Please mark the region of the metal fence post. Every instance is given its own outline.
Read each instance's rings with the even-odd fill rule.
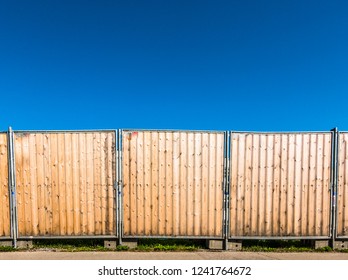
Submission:
[[[224,221],[223,225],[224,225],[223,233],[224,237],[224,250],[228,250],[229,225],[230,223],[229,207],[230,193],[230,182],[229,178],[230,164],[230,132],[227,131],[223,134],[225,134],[224,141],[224,175],[224,192],[223,196],[224,202],[224,207],[223,211]]]
[[[123,229],[123,201],[122,197],[123,191],[123,183],[122,166],[123,162],[122,149],[122,131],[120,128],[117,133],[118,137],[117,154],[118,154],[117,169],[118,176],[117,177],[117,189],[118,209],[118,214],[119,218],[118,222],[119,224],[118,229],[119,241],[119,245],[122,245]]]
[[[331,244],[330,244],[332,248],[334,248],[335,242],[335,240],[337,236],[337,204],[338,182],[338,159],[339,133],[337,128],[335,128],[330,131],[334,132],[332,134],[332,150],[331,173]]]
[[[14,136],[13,131],[11,127],[9,127],[7,135],[8,145],[8,162],[9,184],[10,210],[10,217],[11,233],[12,243],[14,248],[18,247],[17,246],[18,226],[17,217],[17,213],[16,190],[16,186],[15,165],[14,142]]]

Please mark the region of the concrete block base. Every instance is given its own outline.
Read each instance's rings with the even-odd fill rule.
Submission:
[[[31,240],[17,240],[17,248],[24,249],[28,249],[33,248],[33,241]]]
[[[228,242],[228,250],[235,251],[241,251],[242,249],[242,242],[238,242],[234,241],[235,242]]]
[[[337,250],[343,250],[348,249],[348,240],[346,241],[335,241],[334,244],[334,249]]]
[[[110,249],[116,249],[117,247],[117,241],[113,240],[104,240],[104,247]]]
[[[136,248],[138,244],[137,239],[123,239],[122,242],[122,246],[126,246],[130,249],[132,249]]]
[[[208,249],[215,250],[221,250],[223,249],[224,241],[222,240],[206,240],[206,246]]]
[[[315,240],[314,242],[314,246],[312,246],[316,249],[325,248],[323,247],[328,247],[329,245],[329,241],[327,240]]]

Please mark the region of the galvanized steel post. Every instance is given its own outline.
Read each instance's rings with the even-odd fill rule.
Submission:
[[[116,176],[114,183],[114,194],[115,212],[115,221],[116,229],[115,236],[118,237],[119,227],[119,205],[117,196],[118,192],[118,156],[119,158],[118,151],[118,130],[116,130],[114,131],[115,135],[115,158],[115,178]]]
[[[332,163],[331,170],[331,244],[330,244],[332,248],[334,248],[335,242],[335,240],[337,236],[337,227],[336,223],[337,219],[337,205],[338,183],[338,153],[339,139],[338,141],[339,133],[337,127],[331,130],[333,132],[332,137],[332,160],[331,165]]]
[[[11,127],[9,127],[7,135],[8,145],[8,164],[9,182],[9,186],[10,208],[10,214],[11,236],[14,249],[15,248],[17,247],[18,225],[17,218],[17,214],[16,191],[16,186],[15,165],[14,142],[13,131]]]
[[[123,162],[122,151],[122,131],[120,128],[117,133],[118,137],[117,154],[118,154],[117,169],[118,176],[117,177],[117,189],[118,209],[118,217],[119,215],[118,225],[119,245],[122,245],[123,225],[123,201],[122,197],[123,189],[123,183],[122,166]]]
[[[228,244],[229,228],[230,220],[229,222],[230,217],[229,213],[230,187],[229,173],[230,167],[230,132],[226,131],[227,132],[224,132],[224,164],[224,178],[223,176],[224,184],[224,192],[223,199],[224,197],[223,213],[224,221],[223,223],[224,227],[223,231],[224,239],[224,249],[228,251]]]

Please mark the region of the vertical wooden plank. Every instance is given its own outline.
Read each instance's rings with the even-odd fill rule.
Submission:
[[[245,139],[245,165],[244,170],[245,174],[244,193],[244,218],[243,216],[244,221],[243,234],[247,236],[251,236],[251,206],[252,174],[252,141],[253,135],[251,134],[246,134]]]
[[[345,164],[346,160],[345,141],[345,133],[339,133],[339,140],[338,161],[338,190],[336,195],[337,209],[337,236],[340,236],[342,231],[342,225],[341,221],[342,211],[341,213],[342,205],[342,190],[344,190],[345,180],[344,171],[346,167]]]
[[[158,223],[159,221],[158,230],[159,235],[165,235],[166,233],[166,208],[165,204],[166,192],[166,145],[165,147],[166,141],[166,137],[165,132],[159,132],[159,157],[158,155],[159,161],[159,191],[158,195],[159,199],[159,216]]]
[[[274,236],[279,236],[280,234],[280,218],[279,214],[280,208],[280,178],[281,166],[280,168],[281,162],[281,135],[279,134],[275,134],[274,136],[274,140],[273,163],[273,181],[272,200],[273,202],[271,210],[272,220],[272,230],[271,234]]]
[[[60,218],[60,235],[64,236],[67,232],[67,217],[66,198],[67,194],[66,185],[66,173],[65,168],[66,164],[65,159],[65,138],[63,133],[58,133],[58,173],[59,183],[58,187],[59,191],[59,204],[60,210],[59,214]]]
[[[97,132],[93,132],[93,143],[92,141],[93,148],[93,185],[92,185],[94,196],[93,195],[94,207],[94,230],[93,235],[100,235],[102,231],[101,210],[102,206],[101,205],[101,191],[102,193],[101,186],[101,161],[100,157],[101,143],[101,133]]]
[[[265,223],[264,227],[266,236],[271,236],[272,234],[272,206],[273,208],[272,194],[274,190],[273,172],[273,168],[274,162],[273,163],[274,151],[274,135],[270,134],[266,135],[265,134],[266,140],[266,148],[265,146],[266,152],[266,157],[265,162],[266,160],[265,173],[266,180],[265,185],[265,211]]]
[[[131,206],[130,208],[131,203],[130,198],[131,200],[131,184],[132,176],[131,169],[132,159],[130,155],[130,149],[131,149],[130,145],[129,132],[122,132],[123,155],[123,164],[122,168],[123,182],[123,222],[124,220],[123,230],[125,235],[130,235],[131,229]]]
[[[165,182],[166,187],[165,190],[165,221],[166,219],[165,227],[166,229],[165,234],[168,235],[172,235],[173,233],[173,221],[172,217],[173,205],[172,197],[173,189],[173,154],[173,133],[171,132],[166,132],[165,135],[166,139],[165,144],[166,153],[165,160],[166,164],[165,165],[165,175],[166,173]]]
[[[107,154],[107,141],[108,133],[102,133],[101,131],[100,136],[100,147],[98,157],[99,155],[100,165],[100,193],[99,191],[100,197],[100,234],[105,235],[109,234],[108,230],[107,229],[107,215],[108,211],[107,204],[108,195],[107,176],[107,169],[106,171],[107,166],[106,162]]]
[[[0,236],[10,236],[10,208],[9,204],[8,183],[8,156],[7,149],[8,151],[7,141],[7,137],[5,133],[1,133],[0,136],[0,193],[1,197],[0,216],[1,223],[0,228]]]
[[[32,211],[31,191],[30,172],[30,158],[29,139],[29,135],[27,134],[23,134],[22,143],[23,143],[22,147],[23,163],[23,176],[24,198],[24,214],[25,222],[24,220],[25,228],[23,234],[27,236],[32,234],[32,229],[31,231]]]
[[[208,202],[209,185],[208,181],[209,175],[209,134],[207,133],[202,133],[202,154],[201,156],[202,160],[202,164],[201,169],[202,177],[201,175],[202,180],[201,205],[201,221],[200,219],[201,227],[201,235],[205,236],[209,236],[209,226],[210,224],[208,212],[209,207]]]
[[[159,235],[158,229],[159,209],[159,199],[158,195],[159,187],[159,158],[158,154],[159,145],[158,141],[159,139],[158,132],[152,132],[151,135],[151,179],[152,183],[151,188],[151,232],[152,235]]]
[[[24,197],[23,176],[23,169],[22,142],[22,137],[18,134],[14,134],[15,141],[14,145],[15,155],[16,177],[16,184],[17,197],[16,195],[17,203],[17,207],[18,231],[19,235],[23,235],[25,226],[24,223]]]
[[[339,177],[337,197],[337,213],[338,211],[337,218],[337,236],[347,236],[346,225],[346,211],[345,202],[348,197],[347,194],[347,190],[348,158],[348,148],[347,150],[348,134],[346,133],[340,133],[339,154],[340,159],[339,160],[339,167],[338,169],[339,173]]]
[[[130,149],[130,154],[131,162],[130,169],[131,167],[130,194],[130,235],[136,235],[138,231],[136,230],[138,230],[137,215],[138,210],[137,205],[137,187],[138,173],[137,148],[137,143],[138,133],[129,133]]]
[[[66,189],[65,187],[66,205],[66,235],[72,235],[74,231],[73,218],[74,218],[73,201],[73,193],[72,170],[72,134],[70,133],[64,133],[64,151],[62,151],[65,155],[64,154],[65,166],[65,183]]]
[[[294,179],[295,183],[294,184],[294,217],[293,224],[294,222],[293,234],[297,236],[301,236],[301,224],[302,210],[301,206],[302,192],[302,172],[301,168],[302,162],[302,137],[300,134],[296,134],[295,137],[295,160]]]
[[[287,203],[287,234],[289,235],[293,235],[294,231],[294,196],[295,180],[294,176],[295,166],[295,137],[294,133],[289,135],[288,150],[288,176]]]
[[[172,171],[173,173],[173,180],[172,185],[173,183],[172,198],[172,212],[173,228],[172,235],[177,236],[180,234],[180,210],[181,212],[180,205],[180,185],[179,187],[180,181],[180,133],[178,132],[173,132],[173,161],[172,159],[173,165]]]
[[[265,192],[266,184],[266,148],[267,142],[266,135],[260,135],[259,148],[259,191],[258,206],[259,204],[258,212],[259,210],[258,219],[258,235],[262,235],[261,236],[265,235],[265,202],[266,190]]]
[[[87,226],[88,222],[88,211],[87,206],[88,202],[87,195],[87,180],[86,182],[87,174],[87,152],[86,137],[86,133],[78,133],[79,139],[79,183],[80,205],[80,214],[81,212],[80,221],[80,228],[81,232],[84,236],[88,234],[88,230]]]
[[[80,205],[79,178],[79,166],[80,168],[79,161],[79,134],[77,133],[72,133],[71,136],[71,157],[72,167],[71,165],[72,171],[72,187],[72,194],[73,198],[72,205],[73,209],[72,212],[73,234],[76,235],[80,235],[81,233]]]
[[[232,133],[231,138],[231,160],[230,173],[231,178],[230,201],[230,235],[233,236],[237,236],[237,231],[238,233],[237,226],[238,228],[237,217],[237,198],[238,176],[238,159],[240,156],[238,152],[238,142],[239,134],[235,133]]]
[[[315,236],[320,235],[321,228],[322,206],[323,184],[323,135],[319,134],[317,134],[317,140],[318,138],[317,147],[317,153],[316,184],[316,195],[315,202],[316,206],[315,215]]]
[[[60,235],[60,208],[59,201],[60,197],[59,188],[59,184],[58,151],[58,136],[56,133],[52,134],[51,133],[50,141],[51,152],[50,154],[51,159],[50,161],[51,165],[51,169],[52,175],[51,173],[52,183],[52,234],[55,235]]]
[[[323,185],[322,206],[322,210],[321,235],[325,236],[329,236],[329,230],[330,224],[329,226],[330,216],[330,174],[331,146],[331,135],[329,134],[324,134],[324,139],[323,162]]]
[[[342,153],[344,165],[340,168],[344,173],[343,177],[344,177],[341,188],[339,188],[338,193],[338,222],[339,228],[338,235],[343,236],[348,236],[348,207],[346,202],[348,199],[348,165],[348,133],[344,133],[344,153]]]
[[[32,161],[35,161],[36,170],[37,174],[36,173],[36,178],[32,177],[31,181],[32,181],[35,187],[37,186],[37,204],[36,209],[38,216],[38,222],[37,235],[45,235],[46,221],[46,210],[48,206],[46,203],[46,194],[47,192],[45,186],[45,174],[46,172],[44,168],[44,145],[43,143],[44,139],[44,135],[41,133],[36,133],[34,138],[30,140],[36,142],[31,144],[31,148],[36,144],[36,153],[32,156],[31,154],[31,165],[33,169]],[[31,176],[33,176],[34,170],[31,171]],[[37,180],[35,184],[35,180]]]
[[[238,156],[238,175],[237,173],[238,179],[238,183],[236,196],[237,198],[237,235],[244,235],[244,218],[245,206],[244,202],[245,190],[245,160],[246,156],[245,152],[245,134],[241,134],[239,135]]]
[[[188,191],[187,184],[187,169],[188,171],[187,159],[188,155],[187,154],[187,145],[188,141],[187,134],[186,132],[181,132],[180,135],[180,190],[180,231],[179,235],[183,236],[187,234],[187,224],[186,226],[187,218],[187,195]]]
[[[131,132],[129,135],[130,147],[131,170],[130,191],[130,231],[130,235],[136,235],[137,231],[137,210],[138,212],[137,203],[137,184],[138,172],[137,167],[138,169],[137,163],[137,142],[138,134],[132,133],[134,134],[133,136]]]
[[[47,235],[53,235],[53,205],[52,201],[53,197],[52,188],[52,172],[51,155],[50,138],[50,134],[46,133],[44,134],[43,135],[43,161],[44,179],[43,184],[44,182],[45,195],[44,199],[46,207],[45,210],[45,229],[44,234]]]
[[[348,149],[348,133],[345,133],[345,151],[344,156],[345,160],[344,169],[345,170],[344,177],[345,178],[343,188],[339,190],[338,191],[339,194],[343,194],[339,197],[341,197],[341,205],[340,209],[341,213],[341,219],[339,219],[341,226],[342,224],[340,234],[342,236],[348,236],[348,205],[347,207],[346,202],[348,199]]]
[[[224,137],[223,133],[219,133],[221,134],[217,134],[217,148],[216,157],[217,155],[216,162],[216,178],[217,178],[216,182],[215,195],[214,193],[215,199],[215,210],[214,208],[215,214],[215,220],[214,222],[216,226],[215,229],[215,236],[222,237],[222,223],[223,215],[222,211],[223,203],[223,198],[222,194],[223,186],[223,173],[224,173],[223,169],[224,153],[223,155],[224,147]]]
[[[209,164],[208,177],[208,196],[207,200],[208,206],[207,204],[208,210],[208,231],[209,229],[208,235],[210,236],[214,236],[215,234],[215,229],[214,208],[215,195],[216,183],[216,171],[215,173],[217,163],[215,159],[216,159],[216,157],[217,145],[216,145],[218,134],[210,134],[209,137],[209,156],[208,160]]]
[[[115,135],[113,132],[109,132],[107,138],[107,147],[105,150],[105,154],[107,169],[106,180],[107,186],[106,186],[108,206],[107,209],[107,234],[116,235],[116,222],[115,215],[116,207],[115,200],[117,195],[114,188],[115,174],[115,146]]]
[[[152,212],[151,195],[152,181],[151,174],[152,176],[151,167],[151,148],[152,144],[151,141],[152,133],[154,132],[144,132],[144,143],[143,147],[144,151],[144,234],[148,236],[149,235],[151,235],[152,231],[152,223],[150,222],[152,217],[151,216]]]
[[[287,163],[288,161],[288,147],[289,149],[288,142],[289,138],[287,134],[283,134],[282,136],[281,134],[281,157],[280,162],[281,166],[280,177],[280,211],[280,235],[282,236],[286,236],[287,234],[287,218],[288,214],[287,209],[287,202],[288,180],[288,169],[289,167]]]
[[[26,138],[28,139],[27,146],[28,144],[26,152],[29,158],[27,163],[26,170],[27,171],[26,176],[27,184],[28,200],[29,198],[28,205],[28,209],[30,209],[30,215],[27,215],[26,224],[27,229],[26,234],[32,236],[38,235],[38,225],[39,221],[38,212],[38,198],[38,191],[40,196],[41,186],[38,189],[37,182],[37,172],[36,153],[37,155],[36,146],[36,134],[28,134]]]
[[[260,147],[259,149],[260,143],[259,144],[260,137],[256,134],[252,134],[252,152],[251,150],[252,157],[251,162],[252,160],[252,179],[251,200],[252,204],[250,209],[251,213],[251,233],[254,237],[258,235],[259,205],[258,201],[259,201],[259,167],[260,161],[259,157],[260,153]]]
[[[87,203],[87,231],[88,235],[92,235],[94,233],[95,229],[95,220],[94,213],[95,209],[94,194],[95,193],[94,186],[94,161],[93,138],[93,134],[91,133],[86,133],[86,150],[87,154],[86,181]]]
[[[187,172],[187,217],[186,221],[187,235],[193,235],[194,233],[194,205],[193,201],[194,197],[194,158],[195,148],[194,133],[188,131],[187,158],[188,169]]]
[[[302,192],[301,207],[302,211],[301,212],[301,224],[300,222],[301,230],[301,235],[303,236],[307,236],[308,234],[308,217],[309,213],[308,208],[308,201],[309,179],[309,171],[310,167],[309,164],[310,138],[309,134],[304,134],[303,136],[302,147],[302,156],[301,163],[302,161],[301,170],[302,168],[301,175],[302,179],[301,194]]]
[[[310,185],[308,197],[309,212],[309,216],[308,227],[309,235],[314,236],[315,234],[315,207],[316,209],[315,201],[316,179],[316,163],[317,151],[316,153],[317,145],[317,135],[315,134],[311,134],[310,137],[310,160],[309,179]]]
[[[194,136],[194,182],[193,201],[194,205],[193,209],[194,213],[194,226],[193,235],[195,236],[199,235],[200,229],[200,223],[199,218],[201,214],[200,211],[201,197],[200,199],[201,189],[201,174],[200,170],[201,160],[201,134],[199,133],[195,133]]]
[[[144,233],[145,222],[144,211],[144,172],[145,174],[144,167],[144,133],[146,132],[138,132],[137,143],[137,181],[136,190],[137,212],[137,235],[143,235]]]

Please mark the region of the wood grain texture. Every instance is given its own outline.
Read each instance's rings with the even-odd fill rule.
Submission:
[[[231,220],[230,227],[230,237],[241,237],[245,236],[260,237],[285,237],[290,236],[294,237],[317,236],[326,237],[330,235],[329,229],[330,215],[330,178],[331,146],[331,133],[265,134],[232,133],[231,142],[231,174],[230,213]]]
[[[338,177],[337,205],[337,237],[343,237],[348,238],[348,133],[339,133],[339,146]]]
[[[7,133],[0,133],[0,200],[0,237],[9,237],[11,233],[10,230],[10,202],[8,180],[8,154]]]
[[[75,236],[86,235],[90,236],[103,235],[116,235],[116,230],[114,189],[115,175],[115,132],[67,132],[65,133],[15,133],[15,147],[18,211],[18,224],[19,236]]]
[[[223,149],[224,137],[223,133],[180,132],[164,131],[123,131],[123,147],[124,211],[124,236],[203,236],[222,237],[222,209]]]

